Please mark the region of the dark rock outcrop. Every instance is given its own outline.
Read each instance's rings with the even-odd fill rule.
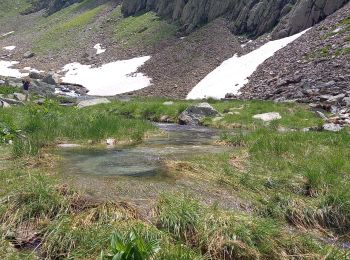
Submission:
[[[182,24],[184,31],[188,33],[192,31],[196,28],[213,20],[221,16],[226,17],[230,22],[231,30],[236,34],[248,34],[251,36],[258,36],[271,31],[275,28],[273,35],[276,39],[293,34],[309,27],[315,24],[337,10],[350,0],[277,0],[273,1],[267,0],[166,0],[123,0],[122,12],[126,16],[133,15],[141,11],[146,11],[153,10],[163,17],[178,21]]]
[[[182,125],[200,125],[202,120],[206,117],[211,117],[219,115],[219,112],[214,109],[210,104],[206,103],[203,103],[195,105],[189,107],[183,112],[179,115],[179,123]]]

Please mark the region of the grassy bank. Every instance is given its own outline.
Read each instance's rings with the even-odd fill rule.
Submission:
[[[231,148],[219,154],[195,155],[182,161],[169,161],[168,172],[178,180],[199,185],[197,189],[186,191],[174,188],[171,192],[162,192],[155,196],[149,219],[144,216],[138,205],[114,197],[110,200],[99,200],[71,185],[64,185],[57,166],[58,159],[46,148],[60,142],[68,142],[93,145],[107,138],[140,141],[155,129],[147,120],[158,121],[165,116],[176,123],[179,114],[194,101],[176,101],[171,105],[165,105],[163,99],[137,99],[129,102],[115,101],[109,104],[80,109],[59,106],[55,101],[48,101],[41,106],[35,104],[0,110],[0,137],[3,142],[0,146],[0,219],[1,223],[0,258],[5,259],[33,258],[37,255],[50,259],[97,259],[102,254],[101,258],[110,260],[109,255],[133,253],[141,255],[145,259],[348,259],[350,252],[342,248],[342,242],[349,242],[350,220],[349,176],[350,136],[347,128],[338,133],[320,132],[301,132],[301,128],[318,126],[322,121],[304,106],[296,104],[276,104],[271,102],[253,101],[211,102],[223,115],[220,120],[204,119],[207,126],[235,129],[235,134],[222,134],[221,144]],[[234,195],[245,205],[223,208],[216,197],[209,201],[200,200],[196,193],[203,193],[200,187],[203,183],[207,184],[205,193],[215,191]],[[269,124],[251,118],[254,114],[276,111],[282,115],[282,119]],[[14,145],[6,144],[11,139]]]
[[[124,141],[137,142],[141,140],[146,132],[154,129],[151,123],[141,119],[133,119],[122,116],[109,110],[104,106],[81,109],[60,107],[58,103],[52,100],[47,100],[44,105],[31,104],[23,107],[19,107],[3,110],[0,116],[0,120],[3,130],[3,142],[7,139],[13,139],[13,154],[18,157],[25,155],[37,155],[40,149],[61,142],[72,142],[85,144],[89,143],[96,143],[104,140],[108,138],[114,138],[120,141]]]

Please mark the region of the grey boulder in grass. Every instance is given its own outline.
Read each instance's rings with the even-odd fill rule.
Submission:
[[[265,122],[269,122],[280,119],[282,118],[280,114],[277,112],[268,112],[270,113],[258,114],[253,116],[254,119],[259,119]]]
[[[210,104],[206,103],[199,103],[201,104],[191,106],[186,109],[185,111],[180,114],[179,119],[179,124],[186,125],[200,125],[202,120],[206,117],[212,117],[220,115],[220,113],[213,108]]]
[[[84,100],[79,102],[77,106],[78,108],[82,108],[96,105],[110,103],[110,101],[106,98],[95,98],[97,99]]]

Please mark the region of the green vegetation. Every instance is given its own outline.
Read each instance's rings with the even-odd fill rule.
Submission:
[[[232,128],[255,129],[266,126],[261,120],[252,119],[254,115],[273,111],[281,113],[282,119],[272,123],[275,128],[281,127],[299,129],[318,126],[322,124],[322,120],[319,118],[304,105],[293,103],[276,103],[272,101],[254,101],[244,101],[222,102],[213,101],[213,107],[217,109],[221,114],[222,112],[224,116],[223,120],[215,122],[211,120],[205,120],[204,123],[210,126],[225,128]]]
[[[111,240],[111,253],[107,255],[101,254],[101,259],[143,259],[145,260],[152,259],[159,250],[160,249],[158,240],[150,241],[145,241],[134,229],[125,236],[117,233],[113,233]]]
[[[103,10],[104,6],[98,6],[91,10],[86,11],[82,13],[79,13],[80,8],[84,5],[86,1],[82,2],[82,3],[73,5],[58,12],[52,15],[53,16],[43,17],[39,25],[39,28],[44,29],[44,33],[34,42],[34,51],[38,53],[44,53],[62,50],[64,48],[73,48],[77,47],[77,34],[79,34],[80,30],[85,29],[88,24],[92,23],[97,15]]]
[[[128,140],[136,142],[141,140],[146,131],[152,130],[153,126],[148,122],[138,119],[130,119],[120,116],[112,111],[106,110],[104,106],[100,106],[99,109],[93,108],[80,109],[72,108],[62,108],[55,102],[48,99],[44,106],[33,104],[27,106],[4,110],[0,117],[0,122],[9,129],[11,133],[16,132],[16,137],[14,140],[13,152],[14,156],[34,155],[38,154],[40,148],[54,144],[58,141],[62,141],[66,140],[87,143],[88,139],[94,142],[98,142],[107,138],[112,138]]]
[[[175,122],[182,111],[196,101],[174,101],[174,105],[163,105],[164,99],[135,99],[128,102],[116,101],[106,104],[79,109],[59,106],[56,101],[48,100],[41,106],[33,104],[1,110],[0,123],[0,258],[5,259],[34,258],[35,238],[40,240],[39,254],[49,259],[174,259],[349,259],[349,252],[337,245],[325,242],[328,237],[337,238],[339,244],[349,241],[350,223],[350,161],[350,136],[347,128],[338,133],[299,131],[305,127],[318,126],[322,121],[304,106],[299,104],[252,101],[209,102],[225,116],[220,120],[204,119],[205,125],[236,130],[222,133],[221,144],[230,147],[221,153],[194,155],[181,161],[168,161],[168,174],[187,184],[189,189],[178,188],[178,183],[172,183],[170,192],[153,194],[151,206],[146,215],[139,205],[130,204],[111,193],[112,201],[98,200],[69,183],[69,187],[59,174],[58,159],[48,147],[62,141],[93,145],[108,137],[124,140],[142,141],[145,134],[152,134],[155,129],[146,119],[156,121],[166,116]],[[254,114],[277,111],[283,118],[268,124],[252,118]],[[225,195],[201,200],[200,193],[216,194],[221,192]],[[9,241],[27,250],[13,250]],[[229,203],[233,198],[238,201],[236,207]],[[10,140],[15,143],[8,146]]]
[[[0,26],[1,24],[1,23],[5,23],[5,19],[4,21],[3,19],[13,16],[17,15],[22,11],[28,8],[30,5],[27,0],[15,0],[17,1],[9,0],[2,0],[0,3]]]
[[[117,18],[117,22],[114,29],[115,37],[115,42],[120,43],[127,48],[136,46],[140,44],[143,46],[148,46],[153,45],[165,39],[169,38],[169,36],[174,35],[177,29],[177,25],[171,24],[157,16],[154,12],[148,12],[140,15],[123,18],[119,6],[112,15]]]
[[[0,94],[9,95],[7,94],[12,94],[16,92],[21,92],[21,89],[17,87],[9,86],[0,86]]]

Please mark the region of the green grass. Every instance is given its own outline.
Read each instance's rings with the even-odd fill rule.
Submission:
[[[34,42],[34,46],[33,51],[41,54],[45,54],[49,52],[53,52],[62,50],[66,48],[73,48],[77,47],[77,34],[79,34],[80,30],[85,29],[89,24],[93,22],[96,16],[103,10],[104,6],[98,6],[91,10],[85,11],[81,13],[79,12],[80,8],[84,5],[86,1],[82,2],[82,3],[73,5],[60,11],[56,13],[51,16],[41,18],[42,20],[39,24],[39,28],[43,29],[44,33]]]
[[[177,25],[171,24],[157,16],[154,12],[149,12],[136,16],[131,16],[123,19],[119,6],[113,14],[117,19],[114,30],[114,37],[116,42],[121,44],[127,48],[137,46],[141,44],[144,46],[151,46],[175,34],[177,30]]]
[[[350,137],[346,131],[337,134],[329,133],[304,133],[300,132],[278,133],[268,129],[262,129],[254,133],[232,137],[225,137],[228,141],[239,146],[248,153],[250,159],[246,166],[246,171],[238,172],[232,169],[226,173],[234,177],[230,181],[235,188],[244,190],[248,196],[253,196],[272,216],[285,218],[296,225],[301,225],[315,228],[320,227],[342,234],[349,232],[350,207],[349,200],[349,162],[346,158],[350,155],[350,151],[347,147]]]
[[[165,229],[169,232],[177,239],[181,240],[188,245],[201,250],[207,256],[211,259],[233,259],[237,258],[242,259],[280,259],[288,255],[300,256],[307,252],[317,258],[319,255],[320,249],[315,241],[310,237],[296,236],[289,234],[278,224],[272,220],[258,217],[254,217],[236,212],[232,211],[225,211],[215,208],[206,208],[197,201],[192,199],[188,195],[166,194],[161,199],[158,206],[158,214],[159,226]]]
[[[0,86],[0,94],[6,95],[15,93],[16,92],[21,92],[21,89],[17,87],[7,86]]]
[[[204,122],[210,125],[225,128],[243,128],[254,129],[263,127],[265,125],[261,120],[253,119],[253,115],[270,112],[276,112],[281,113],[282,119],[274,121],[272,124],[277,128],[279,126],[289,128],[301,129],[306,127],[317,126],[322,123],[321,119],[316,117],[314,113],[308,110],[306,106],[293,103],[277,103],[270,101],[250,101],[214,102],[212,105],[220,112],[223,113],[224,117],[223,121],[213,122],[209,119]],[[233,113],[232,115],[224,112],[229,112]]]
[[[2,0],[0,3],[0,26],[1,24],[1,23],[5,23],[7,18],[17,15],[21,12],[28,8],[30,5],[27,0]]]
[[[88,139],[96,143],[107,138],[116,138],[118,141],[123,140],[129,140],[136,142],[141,140],[146,132],[155,128],[149,123],[140,119],[131,119],[121,116],[114,112],[107,109],[107,106],[102,106],[91,108],[80,109],[72,108],[63,108],[53,101],[47,101],[45,105],[41,106],[33,104],[23,107],[17,107],[12,109],[2,110],[5,112],[0,115],[0,122],[13,132],[18,132],[14,141],[13,152],[15,156],[33,155],[37,154],[42,147],[53,145],[59,141],[66,141],[87,143]]]
[[[86,144],[89,139],[98,142],[108,137],[123,139],[141,140],[145,133],[155,129],[147,120],[157,121],[165,114],[175,122],[185,107],[198,102],[192,101],[174,101],[173,105],[167,106],[162,103],[167,99],[153,99],[135,99],[128,102],[114,101],[108,104],[80,109],[58,106],[57,101],[49,100],[42,106],[31,104],[2,110],[0,116],[1,126],[11,130],[9,138],[15,141],[13,146],[0,144],[0,232],[2,237],[10,231],[20,232],[23,227],[31,227],[41,238],[40,252],[45,258],[96,259],[102,251],[107,254],[114,252],[110,245],[111,234],[117,231],[124,247],[134,248],[140,242],[144,246],[153,241],[159,243],[160,250],[154,255],[154,259],[287,259],[319,259],[325,256],[329,259],[347,259],[350,255],[344,250],[324,242],[319,238],[334,237],[347,242],[350,229],[350,175],[349,150],[350,136],[347,128],[338,133],[325,132],[277,131],[279,127],[298,129],[319,125],[322,121],[301,104],[282,104],[260,101],[235,101],[229,102],[209,101],[225,116],[220,122],[207,118],[204,123],[215,127],[237,129],[222,135],[222,141],[231,148],[220,153],[207,155],[194,155],[183,161],[190,167],[182,168],[169,168],[169,174],[184,177],[184,183],[205,184],[209,191],[227,192],[229,201],[234,193],[241,207],[227,209],[221,207],[226,201],[209,202],[196,200],[196,188],[191,191],[180,189],[176,192],[162,194],[152,202],[153,207],[147,220],[141,217],[136,207],[124,202],[95,201],[84,194],[62,185],[57,172],[56,158],[45,147],[63,141]],[[0,256],[5,259],[32,257],[32,252],[11,251],[8,242],[0,238]],[[282,115],[282,119],[268,124],[252,118],[254,114],[276,111]],[[137,241],[128,238],[132,232],[138,237]],[[11,157],[11,153],[23,157]]]
[[[15,156],[21,156],[29,154],[36,155],[42,147],[53,145],[59,141],[86,143],[90,140],[96,143],[104,139],[113,138],[120,140],[131,140],[135,142],[140,141],[146,132],[153,129],[150,123],[143,120],[158,121],[165,116],[172,122],[177,122],[179,114],[195,101],[179,101],[169,106],[162,104],[167,99],[136,99],[129,102],[116,101],[109,104],[91,108],[80,109],[60,107],[55,101],[47,101],[43,107],[33,104],[23,107],[17,107],[5,110],[0,116],[0,122],[12,133],[17,133],[13,148]],[[296,104],[279,104],[271,102],[254,101],[248,102],[237,101],[233,102],[219,102],[213,101],[212,105],[220,112],[225,114],[223,120],[216,122],[209,119],[204,120],[204,124],[215,127],[224,128],[254,129],[266,126],[262,121],[253,119],[254,114],[275,111],[281,113],[282,119],[271,123],[275,130],[279,127],[299,128],[319,126],[322,121],[304,107]],[[228,111],[234,111],[234,114],[224,113]]]

